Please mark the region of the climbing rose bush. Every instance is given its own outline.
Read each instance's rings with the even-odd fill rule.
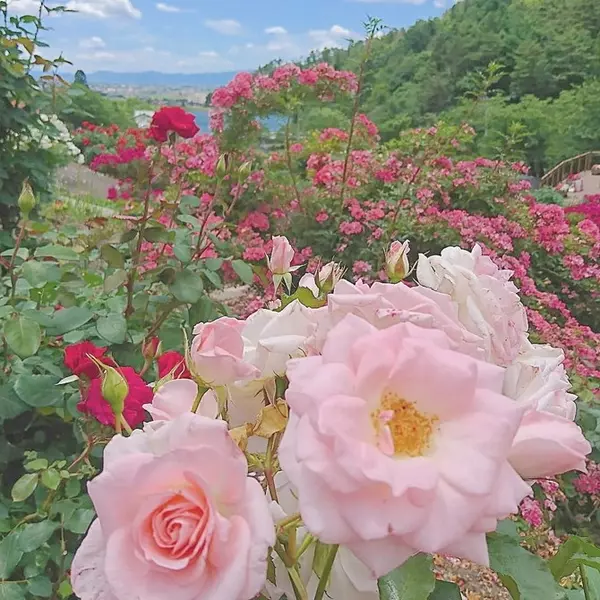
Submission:
[[[470,251],[446,247],[439,256],[419,257],[416,285],[338,281],[329,291],[323,282],[340,266],[331,265],[315,278],[305,277],[295,291],[281,288],[273,309],[261,309],[242,321],[225,317],[197,326],[189,349],[168,359],[172,370],[149,388],[152,398],[145,410],[153,417],[139,429],[112,437],[104,452],[104,469],[89,485],[97,517],[74,559],[71,572],[73,591],[82,600],[174,597],[249,600],[256,597],[279,600],[282,594],[299,598],[376,598],[389,572],[405,568],[416,554],[443,553],[489,565],[488,535],[533,494],[530,481],[584,468],[591,447],[574,421],[575,409],[560,351],[530,342],[525,311],[508,271],[498,269],[476,246]],[[294,258],[288,240],[279,238],[276,247],[286,248],[286,261],[270,257],[271,278],[291,273]],[[86,372],[79,348],[69,352],[71,368]],[[122,413],[139,400],[126,395]],[[101,387],[109,401],[117,388]],[[99,360],[105,359],[102,349],[90,349]],[[131,374],[121,368],[122,378],[130,381]],[[317,556],[325,557],[316,572]]]

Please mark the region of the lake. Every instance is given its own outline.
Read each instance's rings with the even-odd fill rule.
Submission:
[[[196,123],[203,133],[210,132],[210,127],[209,125],[210,115],[209,111],[191,111],[195,116]],[[261,123],[270,131],[276,131],[284,125],[284,120],[282,117],[272,116],[261,120]]]

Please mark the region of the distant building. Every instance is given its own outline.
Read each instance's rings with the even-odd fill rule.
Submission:
[[[136,125],[140,128],[147,128],[150,126],[154,112],[155,111],[141,110],[135,110],[134,113],[134,118]]]

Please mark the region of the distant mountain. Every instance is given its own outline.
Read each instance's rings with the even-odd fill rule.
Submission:
[[[198,73],[185,74],[183,73],[164,73],[155,71],[135,72],[127,73],[123,72],[103,71],[87,73],[87,80],[89,84],[111,84],[118,85],[182,87],[187,86],[206,89],[210,89],[222,86],[228,83],[236,74],[236,72]]]

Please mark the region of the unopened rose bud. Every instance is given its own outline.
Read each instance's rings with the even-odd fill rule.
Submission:
[[[410,270],[410,267],[408,259],[409,249],[409,241],[407,240],[402,243],[398,241],[392,242],[389,249],[386,253],[386,273],[391,283],[397,283],[403,280],[408,274]]]
[[[316,276],[315,281],[321,293],[327,294],[333,290],[336,285],[342,278],[345,270],[338,264],[334,262],[330,262],[320,268]]]
[[[129,387],[127,382],[123,376],[114,368],[109,366],[103,365],[103,371],[101,391],[103,397],[109,404],[115,416],[115,421],[119,422],[124,410],[125,400],[129,392]]]
[[[293,249],[287,238],[284,236],[276,236],[272,238],[273,245],[270,257],[268,260],[268,265],[270,270],[273,274],[282,275],[290,272],[291,264],[295,254]]]
[[[217,162],[216,169],[216,173],[219,178],[223,178],[228,174],[229,162],[227,154],[222,154],[219,158]]]
[[[25,181],[22,186],[22,190],[18,199],[18,205],[21,212],[22,216],[27,217],[31,211],[36,205],[36,199],[33,191],[31,187],[27,181]]]
[[[146,340],[145,341],[142,347],[142,352],[143,356],[146,361],[150,362],[160,355],[161,344],[158,337],[155,336],[151,338]]]
[[[252,170],[252,166],[251,162],[247,161],[246,161],[239,167],[238,171],[240,178],[241,179],[245,179],[251,174]]]

